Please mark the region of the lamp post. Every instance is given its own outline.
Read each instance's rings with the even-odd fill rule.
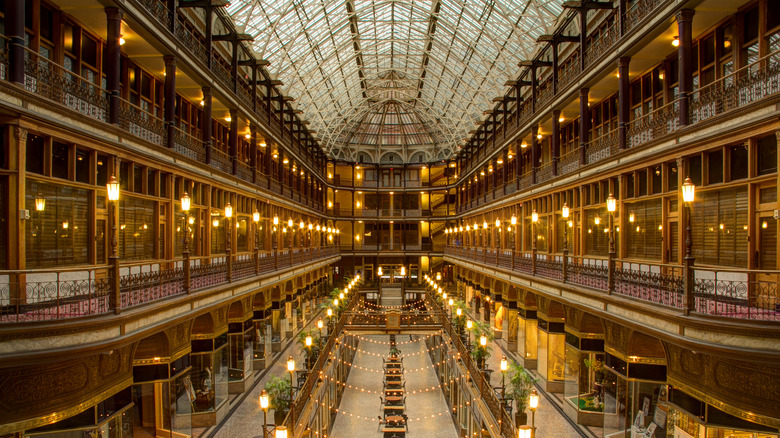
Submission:
[[[487,338],[485,334],[481,334],[479,341],[480,347],[480,348],[485,349],[486,347],[487,342]],[[486,366],[486,361],[483,359],[482,369],[484,369]]]
[[[120,290],[119,283],[120,279],[118,249],[118,235],[117,231],[118,211],[118,203],[120,192],[120,184],[118,179],[112,174],[107,184],[107,197],[109,201],[109,220],[111,224],[111,248],[109,258],[111,269],[111,294],[109,298],[109,308],[114,310],[117,315],[121,312]]]
[[[535,424],[535,412],[538,407],[539,403],[539,396],[536,390],[537,389],[533,389],[529,397],[529,407],[532,413],[531,438],[535,438],[536,429]]]
[[[470,350],[470,346],[471,330],[473,326],[473,321],[469,319],[468,319],[466,323],[466,326],[468,334],[467,345],[467,349]]]
[[[275,432],[275,438],[288,438],[288,434],[287,429],[285,426],[277,426]]]
[[[533,431],[531,427],[526,425],[523,425],[518,427],[518,438],[530,438],[533,436],[532,433]]]
[[[517,216],[513,213],[510,219],[510,224],[513,230],[512,237],[512,260],[511,267],[513,271],[514,269],[515,251],[517,247]]]
[[[610,193],[606,201],[609,214],[609,244],[608,277],[608,293],[612,293],[614,289],[615,253],[614,230],[614,213],[616,212],[617,204],[616,200],[611,193]]]
[[[570,215],[570,210],[567,204],[565,202],[562,208],[562,216],[564,220],[563,226],[564,230],[563,243],[563,261],[562,270],[563,282],[567,281],[568,268],[567,270],[568,258],[568,219]]]
[[[181,198],[181,209],[184,214],[184,227],[183,248],[182,253],[184,269],[184,290],[189,293],[190,289],[190,254],[188,246],[189,244],[189,212],[191,205],[191,199],[186,190],[184,194]]]
[[[232,223],[233,209],[232,205],[228,202],[225,207],[224,211],[226,222],[226,245],[225,250],[227,261],[227,280],[229,283],[232,279],[232,255],[231,257],[232,249],[231,247],[232,243]]]
[[[253,213],[254,233],[254,243],[255,243],[254,247],[255,269],[256,273],[259,273],[259,233],[260,229],[259,225],[260,219],[260,214],[256,207]]]
[[[508,369],[508,362],[506,357],[502,355],[502,358],[500,362],[500,369],[502,373],[502,402],[505,402],[506,399],[505,394],[505,376],[506,372]]]
[[[326,313],[328,320],[328,336],[332,335],[331,334],[332,328],[332,320],[333,312],[332,308],[328,307]]]
[[[532,212],[531,221],[532,219],[532,275],[536,275],[537,248],[537,244],[536,225],[538,221],[538,214],[535,209]]]
[[[313,341],[311,335],[307,335],[305,338],[304,342],[307,350],[306,365],[307,370],[308,370],[311,364],[311,356]]]
[[[266,390],[262,390],[259,399],[260,406],[264,413],[263,437],[263,438],[267,438],[267,411],[269,407],[269,397]]]
[[[287,368],[290,373],[290,409],[292,412],[292,407],[294,399],[293,398],[293,388],[294,390],[293,381],[293,376],[295,368],[295,361],[292,356],[289,356],[287,360]]]
[[[319,330],[320,339],[322,339],[322,333],[323,323],[322,319],[318,319],[317,324],[317,326]]]
[[[272,247],[274,254],[275,270],[279,269],[278,268],[278,234],[279,218],[275,215],[272,221],[273,225],[272,232]]]
[[[686,177],[682,187],[684,206],[685,204],[685,218],[686,232],[684,265],[685,269],[685,315],[689,314],[695,307],[695,301],[693,292],[694,288],[694,271],[693,273],[694,258],[692,254],[692,245],[691,206],[695,198],[695,186],[691,181],[690,177]]]

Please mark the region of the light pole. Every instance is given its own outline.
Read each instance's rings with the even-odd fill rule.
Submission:
[[[279,218],[275,215],[272,222],[273,223],[272,234],[272,247],[274,254],[275,269],[278,269],[278,234]]]
[[[275,438],[288,438],[288,434],[287,429],[285,426],[277,426],[275,432]]]
[[[563,282],[567,282],[567,275],[568,253],[568,241],[567,237],[568,231],[568,219],[570,215],[570,210],[567,204],[565,202],[562,208],[562,216],[564,220],[563,226],[564,230],[563,243],[563,261],[562,270]]]
[[[472,330],[473,325],[473,321],[469,319],[468,319],[466,323],[467,332],[468,336],[467,345],[467,349],[470,350],[471,328]]]
[[[532,413],[531,438],[535,438],[536,429],[535,424],[535,412],[538,407],[539,403],[539,396],[536,390],[537,389],[533,389],[529,397],[529,407]]]
[[[689,314],[695,307],[695,303],[693,291],[694,289],[694,274],[693,270],[694,260],[692,253],[691,205],[695,198],[695,186],[691,181],[690,177],[686,177],[682,187],[685,210],[686,232],[686,238],[685,245],[686,251],[684,259],[685,273],[685,315]]]
[[[506,399],[505,394],[505,375],[508,368],[508,362],[506,357],[502,355],[502,358],[500,362],[500,369],[502,373],[502,403],[504,403]]]
[[[523,425],[518,427],[518,438],[530,438],[534,435],[532,433],[533,431],[531,427],[526,425]]]
[[[293,376],[295,368],[295,361],[292,356],[289,356],[287,360],[287,368],[290,373],[290,410],[292,410],[292,405],[294,400],[293,397],[293,388],[294,390],[293,381]]]
[[[225,207],[224,211],[226,222],[226,246],[225,250],[227,261],[227,277],[228,283],[232,278],[232,258],[231,254],[232,250],[231,246],[232,244],[232,223],[233,209],[232,205],[228,202]]]
[[[263,437],[263,438],[267,438],[267,411],[269,407],[269,397],[266,390],[262,390],[259,398],[260,406],[264,413]]]
[[[539,219],[537,211],[534,209],[532,212],[532,218],[531,216],[532,222],[532,274],[534,275],[536,274],[537,248],[537,242],[536,225]]]
[[[616,212],[617,202],[616,198],[610,193],[606,201],[609,214],[609,257],[608,264],[609,262],[608,271],[608,293],[612,293],[614,289],[615,253],[614,230],[614,213]]]
[[[311,335],[307,335],[305,338],[305,345],[307,350],[306,365],[307,371],[310,367],[311,357],[311,352],[313,341]]]
[[[109,305],[118,315],[121,311],[120,290],[120,277],[118,249],[118,235],[117,231],[118,211],[118,203],[120,192],[120,184],[118,179],[112,174],[107,184],[107,196],[110,205],[109,214],[109,220],[111,224],[111,247],[109,259],[112,278],[111,277],[112,292],[109,299]]]
[[[185,279],[184,280],[184,288],[188,293],[190,289],[190,254],[188,244],[189,246],[189,212],[191,205],[191,199],[186,190],[184,194],[181,198],[181,209],[184,214],[184,227],[183,248],[182,253]]]
[[[253,213],[254,231],[254,252],[255,264],[256,272],[259,272],[259,236],[260,226],[259,228],[260,214],[256,207]]]
[[[332,320],[333,312],[332,308],[328,307],[326,312],[328,320],[328,336],[330,336],[332,331]]]
[[[317,326],[319,330],[320,339],[322,339],[322,333],[323,323],[322,319],[318,319],[317,324]]]

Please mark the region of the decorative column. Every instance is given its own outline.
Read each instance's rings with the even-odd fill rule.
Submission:
[[[552,113],[552,132],[550,144],[551,148],[552,166],[552,172],[553,176],[558,176],[558,163],[560,156],[560,118],[561,110],[554,110]]]
[[[589,133],[590,117],[588,101],[589,95],[589,88],[582,88],[579,93],[580,113],[579,133],[580,153],[580,165],[584,165],[587,164],[587,156],[586,151]]]
[[[230,122],[230,126],[228,140],[229,155],[232,163],[232,174],[235,175],[237,174],[238,161],[237,157],[238,145],[238,110],[232,107],[229,111],[231,121]]]
[[[203,143],[205,151],[206,164],[211,163],[212,147],[212,92],[210,87],[202,87],[203,101],[203,109],[201,121],[201,133],[202,137],[201,139]]]
[[[629,120],[630,97],[629,96],[629,71],[630,57],[621,57],[618,62],[619,87],[618,96],[619,139],[618,139],[620,150],[628,148],[627,139],[627,127]]]
[[[12,82],[20,84],[24,84],[25,69],[25,0],[6,0],[5,23],[5,29],[6,35],[9,39],[8,79]],[[116,40],[118,46],[118,37]]]
[[[117,8],[106,8],[105,10],[107,17],[107,43],[106,61],[106,88],[108,92],[108,122],[114,124],[119,124],[120,71],[120,66],[121,52],[120,48],[121,26],[121,21],[123,17],[123,11]],[[12,26],[10,22],[6,22],[6,29],[10,29]],[[11,54],[13,54],[13,44],[11,47]],[[13,68],[9,73],[13,72]]]
[[[167,139],[166,144],[168,148],[173,149],[175,145],[175,119],[176,97],[176,57],[169,55],[164,56],[165,68],[164,97],[164,119],[167,131]]]
[[[258,168],[257,156],[258,152],[257,147],[257,128],[255,123],[251,123],[249,127],[250,131],[250,165],[252,173],[252,179],[253,183],[257,183],[257,166]]]
[[[678,62],[679,94],[680,101],[679,110],[679,122],[681,126],[689,125],[689,102],[692,89],[692,21],[694,14],[694,10],[685,9],[677,12],[676,17],[678,25],[678,37],[680,43],[678,47]]]
[[[539,142],[537,137],[539,130],[539,125],[533,125],[531,129],[531,160],[532,180],[532,184],[536,184],[537,180],[537,169],[539,165],[539,160],[540,156],[539,151],[540,147]]]

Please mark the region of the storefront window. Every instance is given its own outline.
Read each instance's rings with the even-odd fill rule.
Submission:
[[[25,206],[30,212],[30,220],[27,224],[25,237],[27,267],[32,268],[84,264],[89,263],[90,232],[89,228],[89,210],[90,192],[86,190],[27,179]],[[40,195],[45,201],[42,212],[36,209],[36,198]]]
[[[152,259],[154,255],[155,233],[155,202],[130,196],[121,196],[119,202],[119,257],[124,260],[135,260]]]
[[[604,360],[604,354],[582,351],[567,342],[565,346],[566,365],[565,370],[565,383],[564,390],[566,401],[578,411],[591,412],[603,412],[604,400],[603,384],[605,379]]]
[[[231,331],[228,335],[229,363],[229,381],[240,381],[245,379],[251,372],[252,366],[253,344],[253,336],[254,328],[251,320],[247,320],[243,325],[239,323],[231,323],[230,326],[239,326],[237,327],[231,327]],[[246,329],[240,332],[242,326]]]
[[[158,380],[133,384],[133,430],[148,436],[158,436],[185,437],[191,435],[191,423],[192,405],[196,398],[195,390],[191,381],[189,368],[185,368],[174,377],[168,380]]]
[[[227,336],[223,335],[214,339],[215,350],[211,351],[191,354],[192,366],[192,380],[195,396],[193,407],[194,413],[214,411],[228,398],[228,372],[226,348]]]

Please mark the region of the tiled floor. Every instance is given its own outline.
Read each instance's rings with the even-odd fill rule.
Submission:
[[[374,371],[382,369],[382,355],[387,355],[389,351],[389,336],[365,336],[377,342],[360,341],[354,362],[356,366],[351,371],[340,407],[340,414],[337,418],[332,431],[332,437],[382,437],[378,420],[381,415],[380,394],[383,389],[382,374]],[[408,437],[433,438],[450,438],[458,436],[442,392],[438,387],[438,381],[425,345],[421,340],[410,341],[408,336],[399,336],[397,340],[404,364],[404,378],[406,382],[406,413],[408,417]]]

